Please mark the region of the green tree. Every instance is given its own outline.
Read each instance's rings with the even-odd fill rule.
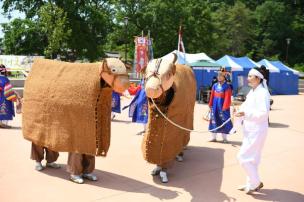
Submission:
[[[212,24],[210,7],[206,2],[201,0],[197,1],[193,0],[169,1],[156,0],[143,2],[144,1],[122,0],[115,1],[115,5],[117,24],[117,28],[113,38],[115,38],[119,41],[124,38],[124,28],[123,20],[126,15],[129,19],[128,32],[128,43],[133,47],[133,36],[140,35],[143,30],[145,34],[150,30],[151,32],[151,36],[154,40],[154,49],[156,57],[162,56],[175,49],[177,49],[178,33],[179,26],[183,25],[183,39],[185,46],[187,52],[193,52],[204,51],[206,52],[212,49],[212,37],[211,33],[213,28]]]
[[[67,41],[71,33],[71,29],[67,28],[67,21],[66,14],[62,9],[51,3],[50,3],[41,7],[39,13],[39,21],[42,33],[46,36],[47,40],[47,45],[45,48],[44,52],[47,57],[53,58],[62,51],[66,51],[67,49]]]
[[[284,3],[275,1],[268,1],[257,7],[255,13],[257,25],[256,27],[257,37],[257,41],[258,43],[256,48],[257,58],[261,58],[270,57],[274,55],[278,55],[281,60],[283,59],[286,53],[286,38],[289,38],[291,33],[291,27],[292,17],[287,14],[288,10]]]
[[[103,46],[106,42],[108,33],[113,32],[112,27],[114,19],[112,15],[113,11],[113,7],[110,1],[81,1],[67,0],[63,1],[59,0],[50,0],[46,1],[40,0],[3,0],[3,8],[6,13],[8,13],[13,10],[18,10],[25,13],[27,19],[30,20],[35,21],[42,7],[47,4],[55,5],[57,10],[62,8],[62,11],[66,17],[64,25],[60,25],[60,30],[54,31],[51,38],[50,32],[48,32],[49,42],[51,45],[48,44],[48,55],[50,50],[54,48],[64,40],[53,36],[62,36],[62,30],[71,30],[70,35],[68,38],[66,48],[64,44],[64,49],[68,51],[64,54],[70,56],[74,59],[79,58],[86,58],[92,61],[100,58],[103,54]],[[51,10],[44,10],[44,16],[52,16],[56,20],[56,16],[61,14],[57,12],[56,14],[52,13],[47,14],[47,12],[51,12]],[[55,42],[56,39],[62,41],[60,42]],[[48,25],[50,29],[52,25]],[[62,53],[64,50],[61,50]]]
[[[14,19],[11,23],[7,23],[3,25],[4,39],[3,38],[4,54],[31,55],[35,54],[42,55],[44,50],[44,47],[46,43],[43,39],[43,35],[37,23],[32,21],[28,19],[23,20],[21,19]]]
[[[45,0],[3,0],[3,9],[5,13],[9,13],[14,10],[17,10],[21,12],[24,12],[26,16],[26,18],[30,19],[36,16],[39,10],[46,2]]]
[[[297,67],[301,66],[303,70],[302,71],[304,70],[304,42],[304,2],[301,2],[302,4],[299,3],[295,5],[292,5],[292,8],[291,8],[294,13],[293,21],[291,24],[292,34],[293,35],[289,37],[291,40],[289,51],[289,56],[288,63],[292,64],[293,65],[298,63]]]
[[[286,39],[290,37],[291,41],[289,47],[288,64],[303,64],[304,52],[304,1],[296,0],[222,0],[181,0],[177,1],[169,0],[153,0],[149,1],[133,0],[89,0],[85,1],[81,0],[3,0],[3,8],[6,14],[14,10],[18,10],[26,14],[26,21],[22,22],[36,32],[24,29],[21,25],[11,23],[6,25],[6,33],[3,42],[7,52],[15,52],[20,54],[33,53],[41,53],[45,50],[47,55],[55,55],[59,53],[66,56],[70,59],[85,58],[95,61],[103,55],[104,50],[113,50],[124,51],[124,43],[128,44],[129,54],[128,58],[133,57],[134,49],[134,36],[141,35],[142,30],[146,36],[149,29],[154,40],[154,47],[155,57],[160,57],[177,48],[178,32],[179,26],[183,25],[183,39],[187,53],[204,52],[216,59],[226,54],[238,56],[248,55],[256,60],[264,58],[278,58],[285,61],[287,53],[287,46]],[[128,31],[127,35],[124,23],[124,17],[129,17]],[[53,5],[54,9],[41,9],[48,5]],[[14,49],[14,43],[19,47]],[[20,30],[14,27],[21,26]]]
[[[3,46],[3,38],[0,38],[0,54],[3,54],[4,49]]]
[[[246,55],[249,46],[250,47],[254,37],[254,30],[252,25],[254,20],[252,16],[252,12],[241,2],[237,1],[234,6],[228,6],[224,4],[213,14],[213,19],[216,29],[214,33],[214,37],[215,49],[212,55],[218,58],[226,54],[230,54],[236,56],[241,56]]]

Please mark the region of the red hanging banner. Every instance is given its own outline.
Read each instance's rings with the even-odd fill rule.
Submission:
[[[147,65],[148,61],[148,41],[146,37],[135,37],[136,55],[135,53],[136,59],[136,72],[138,72],[138,73]]]

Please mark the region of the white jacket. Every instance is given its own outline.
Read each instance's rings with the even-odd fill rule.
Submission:
[[[268,127],[268,118],[270,107],[270,95],[267,89],[266,90],[261,83],[256,89],[250,91],[247,96],[245,102],[241,106],[239,111],[244,112],[245,114],[243,124],[243,131],[244,137],[243,141],[238,157],[241,163],[250,162],[257,164],[260,162],[260,158],[262,149],[266,138]]]

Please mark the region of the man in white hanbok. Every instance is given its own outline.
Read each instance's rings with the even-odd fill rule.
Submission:
[[[260,162],[261,154],[264,143],[267,135],[268,125],[268,118],[270,107],[270,95],[267,87],[266,80],[266,70],[265,66],[260,68],[255,68],[251,69],[248,75],[248,83],[252,88],[248,95],[247,94],[246,100],[241,106],[239,111],[234,115],[237,117],[243,119],[243,132],[244,136],[241,148],[238,155],[239,162],[245,171],[247,176],[247,181],[246,185],[239,188],[239,190],[244,191],[249,194],[262,188],[263,184],[260,180],[258,172],[258,166]]]

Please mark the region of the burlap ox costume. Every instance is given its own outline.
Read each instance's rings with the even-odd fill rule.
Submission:
[[[157,110],[154,106],[151,99],[152,98],[163,113],[172,121],[181,126],[189,129],[193,129],[193,116],[196,92],[196,82],[193,72],[189,66],[177,64],[174,64],[176,60],[176,55],[174,54],[172,60],[157,59],[150,61],[145,71],[145,88],[147,96],[149,99],[149,119],[146,133],[142,145],[142,150],[144,159],[151,163],[158,165],[151,173],[153,175],[159,175],[161,180],[163,183],[168,182],[167,171],[168,166],[172,163],[177,155],[183,151],[183,149],[188,143],[190,139],[190,133],[175,126],[168,122]]]
[[[106,156],[110,145],[111,107],[112,90],[119,92],[123,92],[128,88],[129,82],[125,66],[119,59],[109,58],[99,63],[72,63],[41,59],[35,60],[31,71],[25,83],[24,95],[22,128],[24,138],[33,143],[32,154],[32,159],[37,160],[33,154],[38,146],[40,150],[40,158],[43,157],[43,149],[45,149],[47,154],[52,154],[52,151],[61,152],[69,152],[68,170],[71,174],[71,178],[74,182],[83,183],[83,177],[93,180],[97,180],[96,176],[90,174],[94,170],[95,156]],[[58,156],[51,159],[53,162]]]

